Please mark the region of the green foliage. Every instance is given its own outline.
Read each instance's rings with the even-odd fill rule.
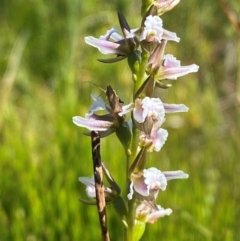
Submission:
[[[87,240],[99,240],[100,234],[97,212],[95,206],[87,206],[79,202],[79,197],[85,197],[84,187],[78,182],[78,176],[92,176],[92,168],[90,138],[81,134],[85,131],[73,125],[71,118],[75,115],[85,114],[91,101],[89,96],[92,92],[101,94],[101,90],[90,82],[102,88],[111,85],[126,104],[131,100],[131,93],[127,91],[132,85],[130,73],[125,62],[108,65],[98,63],[96,59],[102,57],[96,50],[84,44],[83,38],[87,35],[99,36],[113,25],[118,28],[116,10],[123,11],[132,28],[136,28],[140,18],[140,1],[100,1],[80,1],[74,0],[44,1],[2,0],[0,11],[0,195],[0,241]],[[162,170],[172,170],[181,169],[190,175],[189,179],[176,182],[169,182],[167,190],[159,195],[159,202],[164,208],[171,207],[174,213],[152,225],[147,225],[143,240],[199,241],[222,240],[228,241],[239,240],[240,190],[239,138],[240,124],[239,102],[240,82],[239,65],[240,47],[239,38],[223,13],[217,1],[209,2],[193,0],[181,2],[174,10],[163,16],[165,28],[176,32],[181,39],[180,44],[170,43],[167,49],[186,65],[194,62],[200,66],[199,72],[182,78],[172,83],[174,88],[160,91],[160,97],[170,103],[183,103],[191,108],[188,114],[168,115],[165,126],[169,131],[169,138],[161,152],[150,155],[148,166],[156,166]],[[116,136],[102,140],[102,157],[117,182],[124,186],[123,174],[125,167],[124,151]],[[122,240],[123,226],[112,206],[108,205],[108,217],[110,235],[114,241]],[[139,19],[132,18],[138,10]]]

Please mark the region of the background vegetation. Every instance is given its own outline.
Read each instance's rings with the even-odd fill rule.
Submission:
[[[111,1],[51,0],[1,0],[0,15],[0,241],[89,240],[99,240],[100,234],[95,206],[86,206],[79,202],[79,197],[85,197],[84,187],[78,182],[78,176],[90,176],[92,171],[90,139],[82,135],[84,130],[76,127],[72,122],[72,116],[85,114],[91,102],[90,93],[101,93],[98,87],[87,82],[92,82],[103,88],[109,85],[116,89],[120,97],[127,103],[131,100],[131,78],[126,62],[109,65],[99,63],[96,59],[103,56],[94,49],[84,43],[83,38],[88,35],[100,36],[113,26],[118,27],[116,11],[122,11],[133,28],[139,26],[140,16],[140,1],[115,0]],[[173,88],[159,93],[162,99],[170,103],[183,103],[190,107],[189,113],[168,116],[165,126],[170,132],[169,138],[161,152],[151,155],[147,166],[155,166],[162,170],[183,170],[190,175],[189,179],[169,182],[167,190],[159,195],[159,202],[164,208],[171,207],[174,211],[170,217],[163,218],[153,225],[148,225],[142,240],[201,241],[238,241],[240,225],[240,169],[239,154],[240,114],[239,110],[240,96],[240,36],[231,24],[217,1],[184,0],[172,11],[163,16],[165,28],[175,32],[181,39],[179,44],[169,43],[168,52],[174,54],[184,65],[195,63],[200,66],[199,72],[173,81]],[[125,167],[125,161],[122,148],[115,135],[102,141],[102,156],[117,181],[122,184]],[[108,215],[112,241],[122,240],[123,230],[121,222],[110,205]],[[240,12],[239,3],[233,0],[228,2],[239,17]]]

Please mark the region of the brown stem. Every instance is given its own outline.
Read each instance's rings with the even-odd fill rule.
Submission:
[[[225,1],[226,0],[218,0],[221,7],[224,12],[231,23],[234,27],[238,34],[240,34],[240,21],[237,16],[235,12],[233,10]]]
[[[103,179],[103,172],[101,159],[100,150],[100,136],[98,132],[93,131],[91,132],[92,148],[92,156],[93,162],[94,176],[95,182],[96,198],[96,202],[98,210],[99,217],[101,229],[102,231],[102,240],[105,241],[110,241],[110,239],[107,227],[107,223],[106,206],[104,190]]]

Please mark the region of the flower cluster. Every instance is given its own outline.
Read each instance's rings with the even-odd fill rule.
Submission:
[[[166,46],[169,41],[179,42],[180,38],[175,33],[163,28],[163,21],[159,16],[170,10],[179,3],[179,0],[149,0],[144,3],[142,9],[144,12],[141,24],[138,28],[131,29],[123,15],[118,13],[119,22],[122,32],[121,36],[114,27],[107,31],[105,35],[96,38],[92,36],[85,37],[85,42],[90,45],[98,49],[102,54],[109,55],[114,55],[109,58],[99,59],[100,62],[111,63],[119,61],[127,58],[129,66],[132,72],[132,78],[134,82],[133,99],[131,103],[124,105],[122,100],[118,96],[111,86],[107,86],[105,93],[107,101],[106,102],[98,95],[92,95],[93,103],[85,117],[77,116],[73,117],[73,121],[77,126],[86,128],[91,131],[98,131],[101,137],[106,137],[115,132],[123,145],[127,156],[127,169],[126,174],[129,180],[128,187],[129,192],[126,198],[121,198],[127,207],[124,209],[132,212],[131,207],[136,206],[134,215],[125,214],[123,218],[126,228],[133,230],[137,223],[153,223],[159,218],[172,213],[171,209],[165,209],[156,204],[159,192],[166,189],[168,181],[174,179],[187,179],[189,175],[180,170],[176,171],[161,171],[154,167],[147,168],[147,155],[152,152],[159,152],[168,138],[168,131],[162,127],[167,119],[167,113],[188,112],[188,107],[183,104],[173,104],[165,103],[158,97],[154,96],[154,89],[159,88],[166,89],[172,86],[165,81],[173,80],[190,73],[197,72],[199,67],[194,64],[183,66],[173,55],[165,53]],[[121,190],[117,183],[116,183],[107,169],[104,164],[104,173],[110,185],[104,188],[105,198],[108,203],[120,198]],[[86,189],[87,195],[91,198],[96,198],[96,191],[93,178],[80,177],[79,181],[86,185]],[[101,115],[97,112],[101,111]],[[130,218],[134,218],[134,222]]]

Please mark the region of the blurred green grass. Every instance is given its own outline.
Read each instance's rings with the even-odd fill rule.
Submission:
[[[118,27],[116,11],[122,11],[133,28],[138,26],[141,17],[135,15],[140,9],[140,1],[101,1],[100,6],[98,1],[55,0],[50,2],[41,0],[26,1],[20,0],[2,0],[0,11],[0,174],[0,241],[21,240],[33,241],[48,240],[99,240],[100,234],[96,209],[91,206],[86,206],[79,202],[79,198],[85,195],[84,188],[78,181],[78,176],[90,176],[92,171],[90,139],[82,135],[83,130],[74,126],[71,120],[72,116],[85,114],[91,101],[89,93],[101,93],[97,87],[85,82],[90,81],[104,88],[109,84],[115,89],[126,104],[131,100],[131,94],[125,90],[132,87],[130,74],[126,62],[110,65],[99,63],[96,59],[102,56],[96,50],[84,44],[83,38],[88,35],[99,36],[112,26]],[[169,131],[169,138],[161,152],[149,155],[148,166],[155,166],[162,170],[173,170],[182,169],[191,175],[188,180],[169,182],[167,190],[160,195],[159,202],[165,208],[169,207],[173,208],[173,214],[148,227],[142,240],[173,240],[203,241],[222,240],[226,241],[239,240],[240,216],[240,167],[239,156],[240,142],[239,138],[240,128],[239,100],[240,90],[240,74],[239,66],[240,40],[216,1],[210,3],[206,1],[193,0],[181,2],[174,10],[163,16],[165,28],[176,32],[181,39],[179,44],[169,42],[168,51],[180,59],[183,65],[195,63],[200,66],[199,72],[177,80],[169,90],[157,92],[165,102],[183,103],[190,107],[189,113],[168,116],[165,126]],[[122,184],[125,161],[121,145],[113,135],[102,141],[102,157],[118,182]],[[108,218],[112,240],[123,240],[123,227],[110,205]],[[239,5],[235,5],[235,11],[240,13]],[[183,125],[179,129],[177,123]]]

